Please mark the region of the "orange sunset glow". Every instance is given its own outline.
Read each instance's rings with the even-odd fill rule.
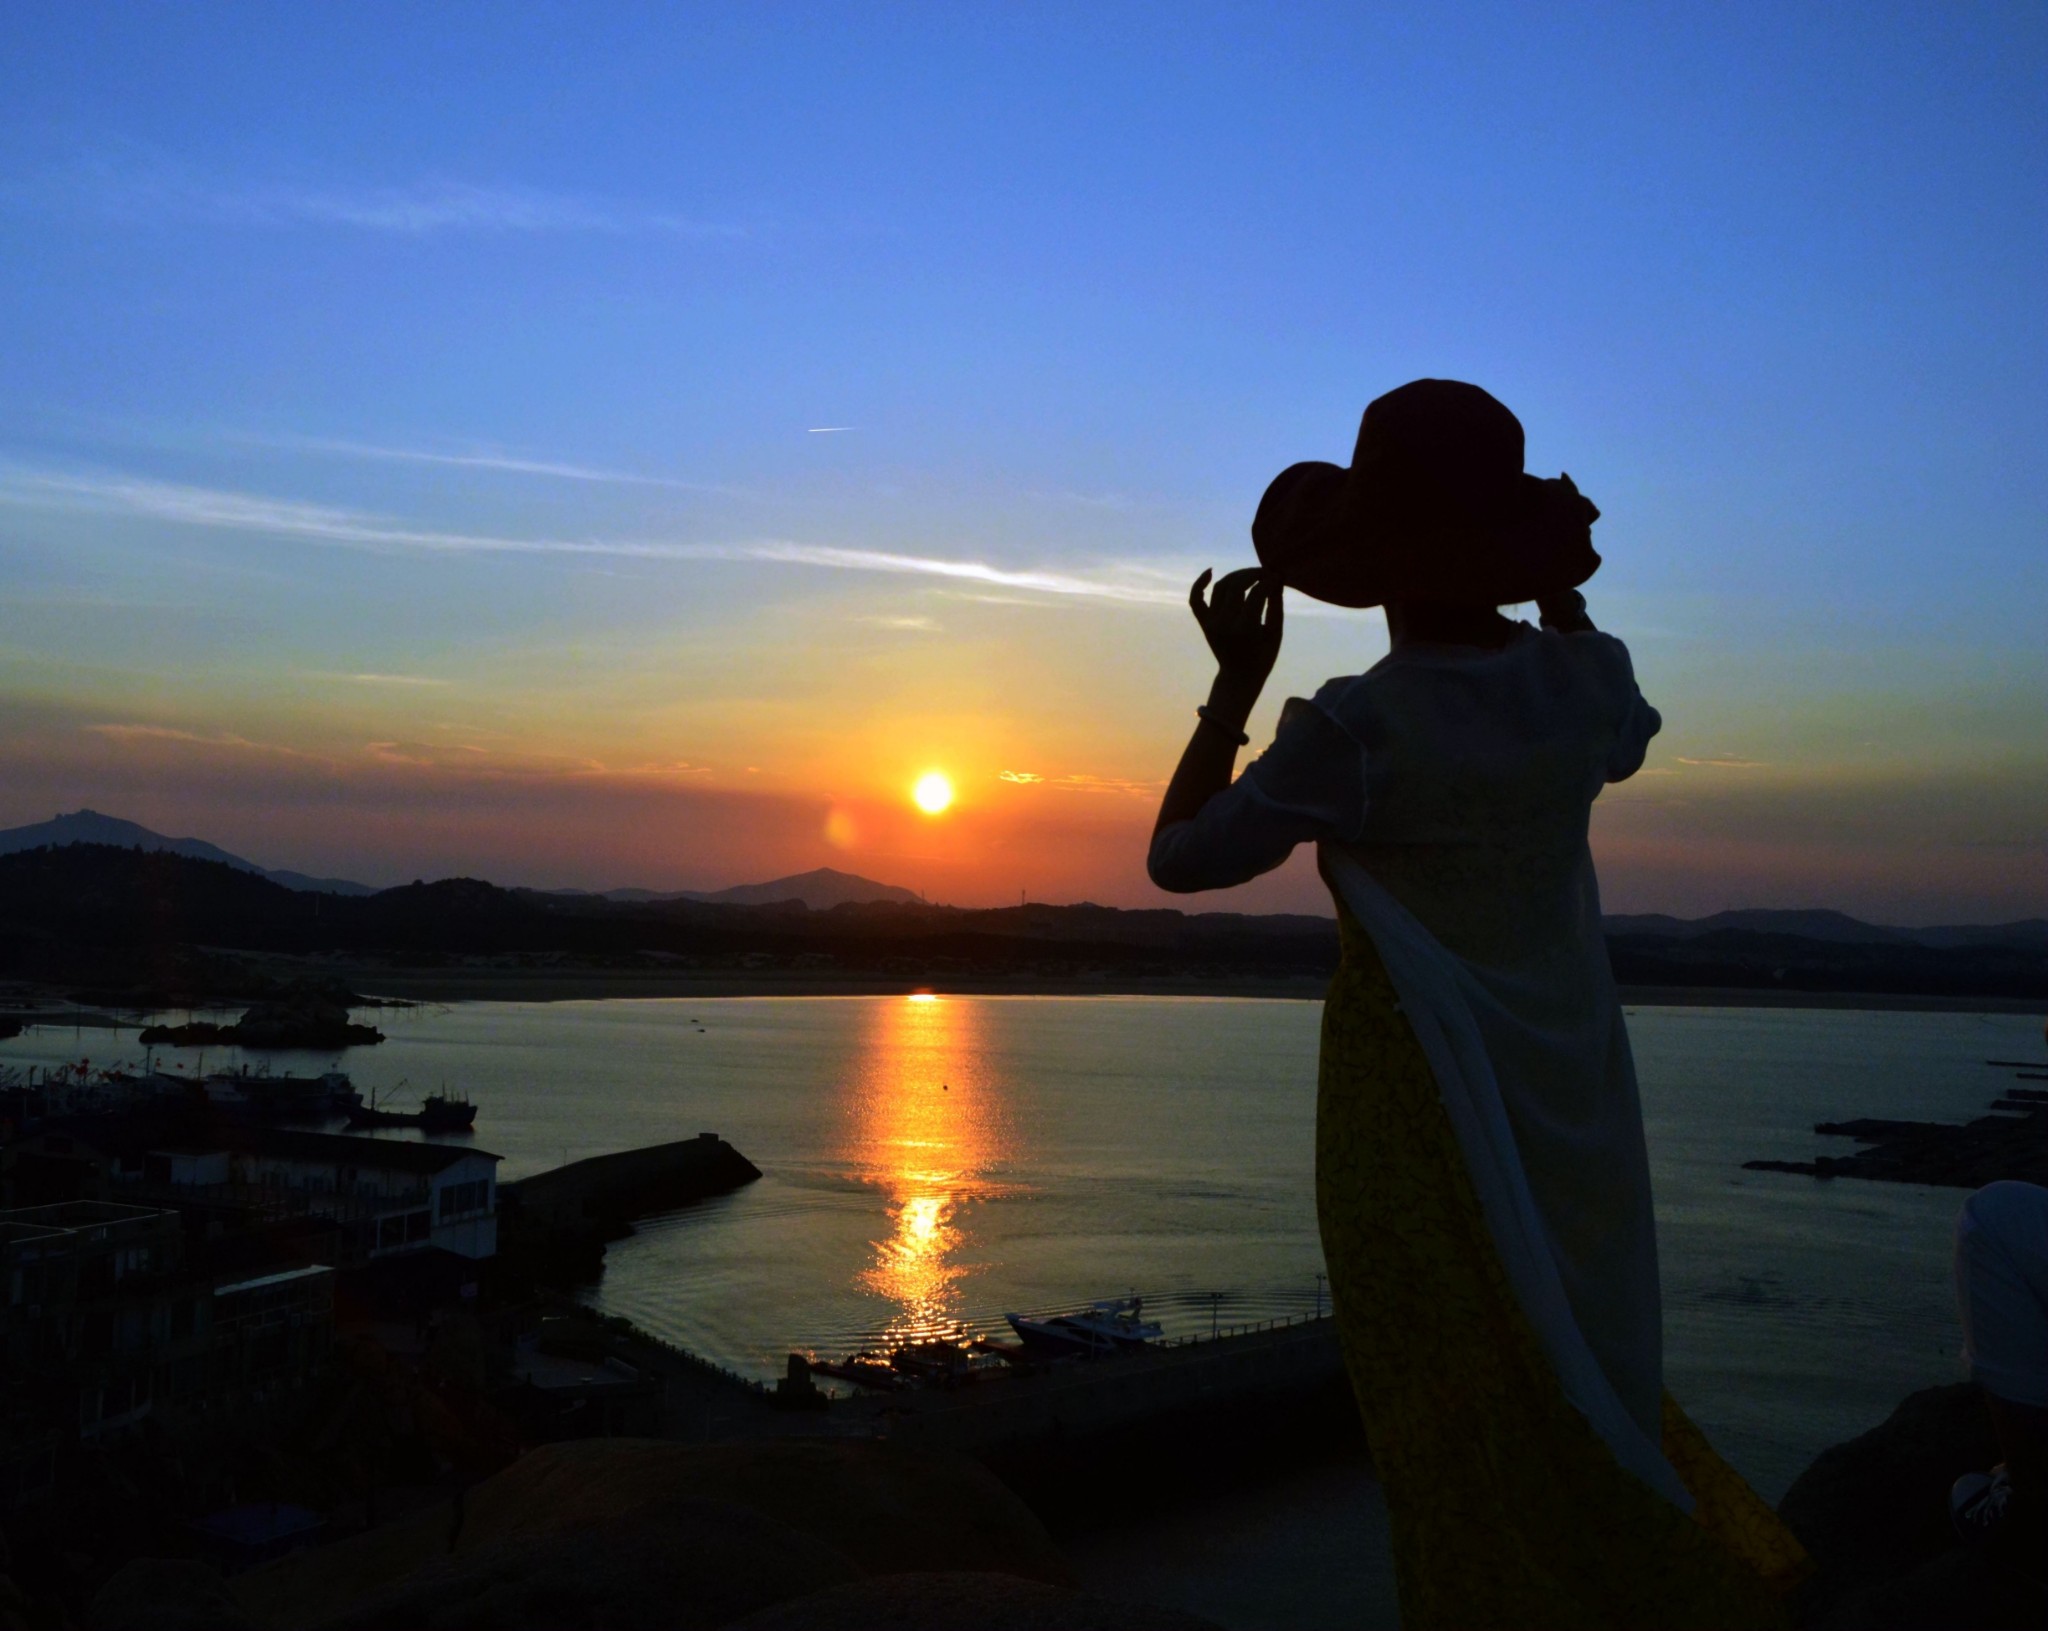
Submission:
[[[113,31],[89,7],[43,6],[9,40],[16,142],[0,184],[0,831],[85,807],[214,844],[262,866],[381,887],[452,876],[536,889],[714,891],[829,867],[963,908],[1032,901],[1168,908],[1144,865],[1154,818],[1215,666],[1187,608],[1190,582],[1254,560],[1248,529],[1269,481],[1296,461],[1347,458],[1366,401],[1421,373],[1482,383],[1521,416],[1530,471],[1570,470],[1603,510],[1588,601],[1664,717],[1643,774],[1596,807],[1603,903],[1624,913],[1811,904],[1889,923],[2007,922],[2048,912],[2044,495],[2038,128],[2042,8],[1893,8],[1846,30],[1823,8],[1703,8],[1699,39],[1645,7],[1601,24],[1599,53],[1512,6],[1479,30],[1455,8],[1297,8],[1281,31],[1262,7],[1174,30],[1187,61],[1161,74],[1154,32],[1105,7],[1047,29],[1023,11],[940,8],[815,38],[760,7],[708,29],[690,8],[602,8],[539,45],[520,8],[389,8],[404,48],[340,8],[127,8]],[[1239,764],[1271,740],[1283,704],[1386,654],[1384,618],[1288,595],[1285,638]],[[1205,908],[1329,913],[1307,852]],[[476,78],[413,71],[440,53],[494,67]]]

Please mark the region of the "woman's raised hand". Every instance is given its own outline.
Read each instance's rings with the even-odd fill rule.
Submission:
[[[1280,583],[1267,580],[1258,567],[1230,572],[1214,585],[1213,595],[1205,596],[1212,574],[1205,570],[1190,588],[1189,605],[1219,665],[1206,702],[1198,711],[1200,717],[1162,801],[1156,832],[1196,815],[1210,798],[1230,785],[1236,755],[1248,718],[1277,657],[1282,637],[1283,618]]]
[[[1205,600],[1204,592],[1213,574],[1206,569],[1192,584],[1189,605],[1217,662],[1220,674],[1250,684],[1254,697],[1275,664],[1282,640],[1283,622],[1282,587],[1276,582],[1269,582],[1259,567],[1236,569],[1215,582],[1213,593]]]

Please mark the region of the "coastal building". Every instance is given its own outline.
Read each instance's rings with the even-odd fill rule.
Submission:
[[[198,1408],[244,1407],[310,1377],[328,1351],[332,1334],[334,1269],[315,1263],[249,1277],[226,1277],[188,1259],[186,1219],[174,1208],[78,1200],[0,1212],[0,1507],[47,1489],[62,1454],[136,1426],[165,1401]]]
[[[210,1327],[208,1382],[211,1392],[245,1398],[261,1397],[310,1373],[324,1355],[332,1332],[335,1271],[331,1267],[313,1263],[214,1286],[207,1311]]]
[[[322,1254],[343,1267],[434,1248],[471,1261],[497,1253],[497,1155],[465,1146],[312,1132],[227,1121],[198,1121],[182,1112],[172,1116],[119,1115],[55,1119],[12,1142],[8,1198],[16,1204],[90,1200],[171,1207],[192,1216],[204,1212],[235,1227],[273,1227],[292,1219],[324,1218],[338,1237]]]
[[[245,1188],[294,1197],[310,1212],[331,1216],[343,1226],[353,1261],[366,1261],[435,1248],[470,1260],[493,1257],[497,1248],[497,1155],[465,1146],[266,1129],[252,1135],[247,1149],[230,1152],[234,1181]]]

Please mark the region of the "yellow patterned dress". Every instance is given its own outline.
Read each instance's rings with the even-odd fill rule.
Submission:
[[[1688,1516],[1622,1469],[1589,1424],[1567,1401],[1505,1278],[1435,1082],[1371,939],[1340,904],[1344,959],[1328,993],[1323,1022],[1317,1124],[1317,1210],[1346,1360],[1392,1520],[1394,1558],[1405,1627],[1736,1628],[1787,1624],[1781,1597],[1807,1570],[1799,1544],[1665,1395],[1663,1451],[1698,1503]]]

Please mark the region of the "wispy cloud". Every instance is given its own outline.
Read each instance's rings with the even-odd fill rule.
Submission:
[[[939,630],[940,626],[936,619],[927,616],[909,615],[860,615],[854,621],[889,630],[927,632]]]
[[[308,677],[335,680],[353,684],[384,687],[418,688],[443,687],[452,683],[447,679],[420,675],[361,672],[357,673],[315,674]]]
[[[135,722],[90,723],[81,728],[86,732],[121,744],[166,743],[240,751],[302,759],[310,756],[285,746],[257,741],[231,733],[204,733],[182,728]]]
[[[509,185],[485,185],[447,177],[425,177],[400,185],[368,186],[289,180],[237,179],[213,175],[158,155],[130,153],[90,155],[5,185],[3,197],[47,208],[81,211],[126,222],[181,220],[243,227],[332,226],[376,233],[417,236],[449,232],[520,234],[643,234],[705,240],[745,238],[747,229],[734,223],[706,220],[636,202]]]
[[[1109,794],[1149,798],[1157,796],[1166,784],[1161,780],[1137,780],[1080,774],[1049,778],[1048,787],[1062,790],[1096,794]]]
[[[1050,790],[1099,794],[1111,794],[1150,798],[1156,796],[1165,784],[1160,781],[1135,780],[1076,774],[1049,777],[1038,773],[1003,770],[996,773],[997,779],[1020,785],[1042,785]]]
[[[724,553],[715,557],[779,562],[858,572],[921,575],[1052,595],[1147,605],[1185,606],[1186,591],[1171,586],[1171,576],[1138,564],[1117,564],[1089,571],[1004,569],[981,562],[823,545],[769,541],[733,546],[680,546]]]
[[[363,750],[366,756],[382,764],[432,768],[439,763],[429,750],[394,741],[369,741],[364,744]]]
[[[977,561],[780,540],[704,543],[621,540],[525,539],[414,528],[386,518],[328,506],[121,475],[85,474],[0,465],[0,504],[39,508],[80,509],[205,528],[233,530],[385,552],[623,558],[643,560],[761,562],[857,573],[920,576],[1066,598],[1179,608],[1186,600],[1176,577],[1144,564],[1114,563],[1087,569],[1008,569]]]
[[[486,450],[456,452],[365,443],[342,439],[292,436],[248,437],[234,439],[260,445],[354,459],[448,467],[567,480],[586,483],[632,485],[740,496],[738,489],[598,466],[532,458]]]

